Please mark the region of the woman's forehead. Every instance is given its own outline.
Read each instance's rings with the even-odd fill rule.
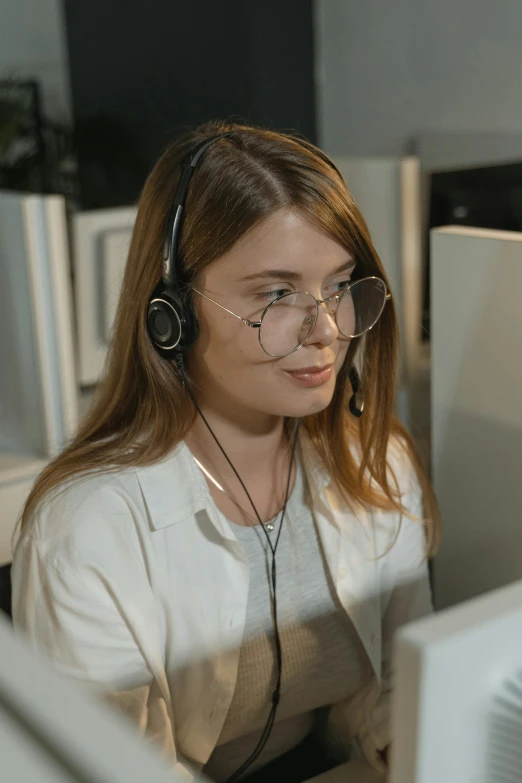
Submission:
[[[248,282],[261,274],[266,278],[270,270],[294,272],[295,276],[328,275],[335,272],[339,267],[353,260],[351,254],[338,242],[297,211],[280,210],[249,231],[226,253],[209,266],[206,271],[209,280],[217,276],[238,282]]]

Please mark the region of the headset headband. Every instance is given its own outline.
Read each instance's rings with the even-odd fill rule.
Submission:
[[[191,150],[182,168],[181,174],[167,222],[163,250],[163,261],[162,274],[164,285],[168,287],[177,287],[179,274],[177,249],[182,222],[182,218],[189,185],[192,177],[200,159],[207,148],[219,139],[230,136],[232,132],[226,132],[202,141]]]

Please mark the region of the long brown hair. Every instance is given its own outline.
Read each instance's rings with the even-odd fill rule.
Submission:
[[[343,182],[321,152],[308,142],[268,130],[242,125],[211,122],[183,136],[168,147],[146,181],[141,195],[104,375],[98,384],[91,407],[70,444],[40,473],[23,510],[21,521],[23,530],[46,495],[71,479],[99,471],[109,471],[157,462],[185,437],[196,416],[192,403],[181,384],[176,364],[159,356],[150,342],[146,326],[147,303],[161,276],[162,243],[168,212],[173,200],[183,158],[194,145],[221,132],[234,131],[232,136],[219,140],[206,151],[194,175],[186,202],[186,215],[179,249],[187,279],[193,279],[201,270],[230,249],[249,229],[281,208],[296,209],[345,247],[357,261],[357,276],[377,275],[388,282],[363,218]],[[347,375],[361,338],[352,340],[328,408],[305,418],[302,423],[321,459],[348,502],[404,512],[397,489],[390,486],[387,455],[390,437],[395,437],[413,462],[423,493],[428,554],[435,551],[439,537],[440,520],[435,496],[412,440],[393,412],[398,344],[397,320],[392,298],[388,302],[378,323],[363,339],[360,366],[365,398],[364,416],[356,420],[346,409],[351,389]]]

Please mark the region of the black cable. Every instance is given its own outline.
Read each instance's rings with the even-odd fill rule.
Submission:
[[[272,605],[274,621],[274,636],[277,666],[277,674],[275,687],[272,696],[272,704],[267,721],[257,745],[252,753],[228,779],[225,783],[235,783],[257,759],[266,745],[274,725],[281,694],[283,655],[278,623],[277,602],[277,585],[276,552],[280,538],[286,510],[293,466],[299,431],[300,420],[297,425],[293,443],[285,496],[278,533],[274,544],[273,544],[254,503],[245,485],[231,461],[221,445],[201,410],[186,380],[183,357],[181,353],[176,356],[176,362],[182,377],[183,386],[187,391],[195,407],[219,448],[240,482],[252,506],[267,539],[272,555],[271,579],[272,585]]]

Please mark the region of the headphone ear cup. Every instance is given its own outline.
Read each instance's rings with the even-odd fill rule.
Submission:
[[[166,288],[160,285],[153,294],[148,306],[147,317],[147,326],[150,338],[154,345],[163,357],[174,358],[176,354],[186,351],[196,341],[199,331],[199,327],[190,302],[182,302],[180,297],[176,290]]]

